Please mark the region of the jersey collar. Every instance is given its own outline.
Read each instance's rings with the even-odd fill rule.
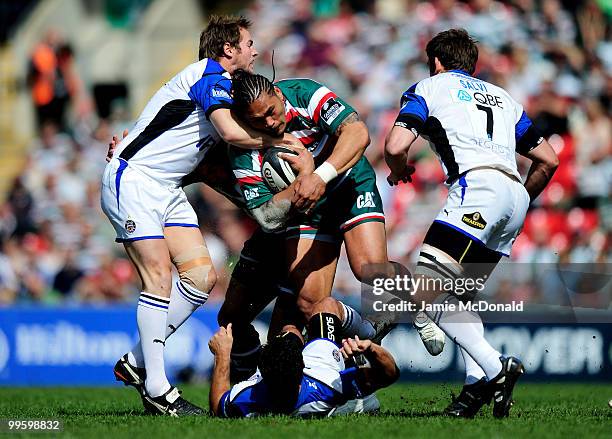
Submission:
[[[466,76],[471,77],[471,75],[465,71],[460,69],[454,69],[447,72],[452,73],[456,73],[461,74]]]
[[[217,61],[209,57],[205,68],[204,75],[223,73],[225,72],[225,70],[221,64]]]

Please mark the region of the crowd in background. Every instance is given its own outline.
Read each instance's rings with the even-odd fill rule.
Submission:
[[[605,1],[518,0],[501,2],[489,0],[443,0],[429,1],[403,0],[354,1],[326,0],[256,0],[244,12],[255,23],[252,32],[261,56],[256,68],[271,78],[273,60],[276,78],[309,77],[323,83],[354,105],[369,128],[372,140],[366,154],[376,169],[385,206],[390,259],[408,264],[413,262],[429,224],[443,203],[446,194],[441,167],[425,142],[419,139],[411,151],[417,168],[413,183],[390,189],[385,180],[387,170],[382,157],[384,138],[394,122],[403,90],[429,75],[423,48],[432,35],[451,27],[465,27],[479,42],[480,55],[476,76],[506,88],[525,110],[558,153],[561,164],[551,184],[533,204],[522,232],[515,244],[511,258],[535,276],[521,276],[495,284],[497,294],[536,301],[556,300],[545,293],[551,279],[537,277],[538,264],[612,262],[612,127],[610,116],[612,108],[612,11]],[[61,119],[39,116],[39,137],[32,142],[25,165],[0,206],[0,303],[26,302],[63,303],[132,301],[139,290],[138,280],[99,205],[99,185],[109,138],[130,125],[122,112],[111,113],[107,119],[96,118],[79,89],[86,88],[70,68],[71,50],[56,40],[47,44],[45,55],[56,60],[47,65],[56,79],[64,81]],[[233,265],[254,224],[208,187],[192,186],[187,191],[196,209],[217,270],[222,274],[211,300],[221,300]],[[360,287],[343,258],[336,278],[335,293],[358,297]],[[42,92],[36,93],[36,71],[32,67],[30,81],[35,105]],[[525,175],[530,162],[519,158],[520,169]],[[71,118],[65,119],[65,106],[72,107]]]

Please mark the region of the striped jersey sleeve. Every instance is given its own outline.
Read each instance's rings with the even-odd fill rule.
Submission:
[[[285,96],[293,108],[294,116],[301,116],[311,121],[313,125],[321,128],[324,133],[330,134],[334,134],[344,119],[350,114],[356,111],[345,101],[327,87],[315,81],[308,79],[294,79],[290,80],[279,81],[278,85]],[[293,115],[290,110],[290,118]]]
[[[264,182],[261,172],[263,153],[261,150],[248,150],[235,147],[230,147],[229,155],[232,171],[237,181],[246,203],[246,208],[250,210],[257,208],[272,198],[273,194]]]

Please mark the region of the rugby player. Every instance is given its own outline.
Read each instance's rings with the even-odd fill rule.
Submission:
[[[165,374],[163,354],[165,339],[199,306],[205,303],[216,280],[216,276],[194,212],[180,186],[182,178],[193,170],[211,148],[222,140],[246,148],[259,148],[273,144],[284,144],[283,136],[273,136],[257,133],[234,119],[230,109],[232,104],[230,74],[238,68],[252,70],[257,53],[249,32],[250,22],[243,17],[212,17],[200,38],[199,61],[188,66],[169,81],[152,97],[129,134],[120,143],[106,167],[102,180],[101,205],[116,231],[117,241],[123,244],[142,281],[142,289],[137,310],[137,320],[140,342],[131,353],[119,360],[115,368],[116,377],[125,382],[131,368],[146,368],[146,380],[142,389],[142,398],[146,408],[151,412],[176,416],[187,414],[201,414],[202,410],[182,398],[178,389],[170,385]],[[172,265],[178,270],[180,281],[172,285]]]
[[[392,186],[408,180],[413,170],[407,163],[408,151],[419,134],[429,141],[447,176],[448,197],[425,237],[418,261],[417,274],[421,276],[456,279],[462,277],[482,278],[489,275],[502,256],[508,256],[514,241],[521,229],[530,202],[538,196],[550,180],[558,165],[558,158],[549,143],[541,137],[522,108],[504,89],[473,77],[478,56],[478,50],[474,40],[463,29],[453,29],[437,34],[427,45],[426,49],[431,77],[421,81],[411,87],[402,95],[400,112],[386,140],[385,159],[391,171],[388,180]],[[513,386],[525,369],[519,359],[511,357],[504,358],[485,339],[482,321],[476,313],[449,310],[430,314],[435,323],[459,346],[466,365],[466,382],[458,398],[447,408],[446,413],[452,416],[471,417],[493,398],[493,414],[497,417],[508,416],[512,401]],[[458,304],[459,300],[471,299],[430,291],[420,291],[413,297],[417,302]],[[524,185],[517,169],[516,152],[531,159],[532,163]]]
[[[368,129],[351,106],[326,87],[310,79],[286,79],[273,84],[264,76],[238,70],[233,75],[234,109],[252,128],[278,136],[285,132],[295,135],[313,155],[317,166],[314,172],[296,180],[283,191],[273,194],[263,181],[261,173],[263,151],[250,151],[231,148],[233,168],[251,213],[266,230],[286,229],[289,286],[296,290],[298,307],[306,321],[312,316],[311,305],[330,295],[341,245],[344,240],[350,266],[356,278],[363,282],[370,282],[362,271],[367,265],[376,264],[390,271],[395,270],[395,265],[388,262],[382,202],[376,184],[375,173],[363,153],[369,142]],[[376,336],[379,341],[394,326],[390,319],[377,321]],[[300,214],[304,207],[303,202],[318,201],[316,208],[307,208],[306,214]],[[355,311],[345,306],[345,312],[355,319],[361,319]],[[438,343],[442,332],[431,323],[440,336],[433,332],[432,340]],[[286,154],[282,157],[292,163],[300,159]],[[273,333],[281,328],[282,323],[272,329]],[[427,345],[428,340],[421,334]]]
[[[285,414],[295,416],[330,416],[349,413],[361,413],[377,410],[380,406],[373,392],[394,383],[399,376],[399,370],[391,354],[380,346],[368,340],[361,340],[357,337],[340,340],[339,336],[341,325],[339,314],[342,310],[341,304],[329,297],[312,306],[313,314],[308,323],[308,342],[304,345],[301,332],[294,326],[285,326],[281,334],[271,339],[262,349],[256,373],[249,379],[230,387],[230,354],[233,342],[231,322],[227,327],[221,327],[208,344],[215,357],[209,397],[211,412],[218,417],[249,417],[268,414]],[[350,359],[352,366],[346,367]]]

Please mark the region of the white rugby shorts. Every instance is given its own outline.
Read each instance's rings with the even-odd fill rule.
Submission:
[[[195,211],[188,201],[186,195],[182,189],[164,185],[132,166],[125,160],[118,158],[114,158],[107,165],[103,174],[101,192],[101,203],[102,209],[111,222],[116,232],[116,242],[128,242],[147,239],[164,239],[164,227],[176,226],[181,227],[199,227]]]
[[[509,256],[514,241],[520,232],[523,225],[530,201],[529,196],[523,184],[500,171],[493,169],[478,169],[469,172],[457,180],[450,186],[447,201],[436,217],[434,221],[446,225],[483,244],[487,247],[504,255]]]

